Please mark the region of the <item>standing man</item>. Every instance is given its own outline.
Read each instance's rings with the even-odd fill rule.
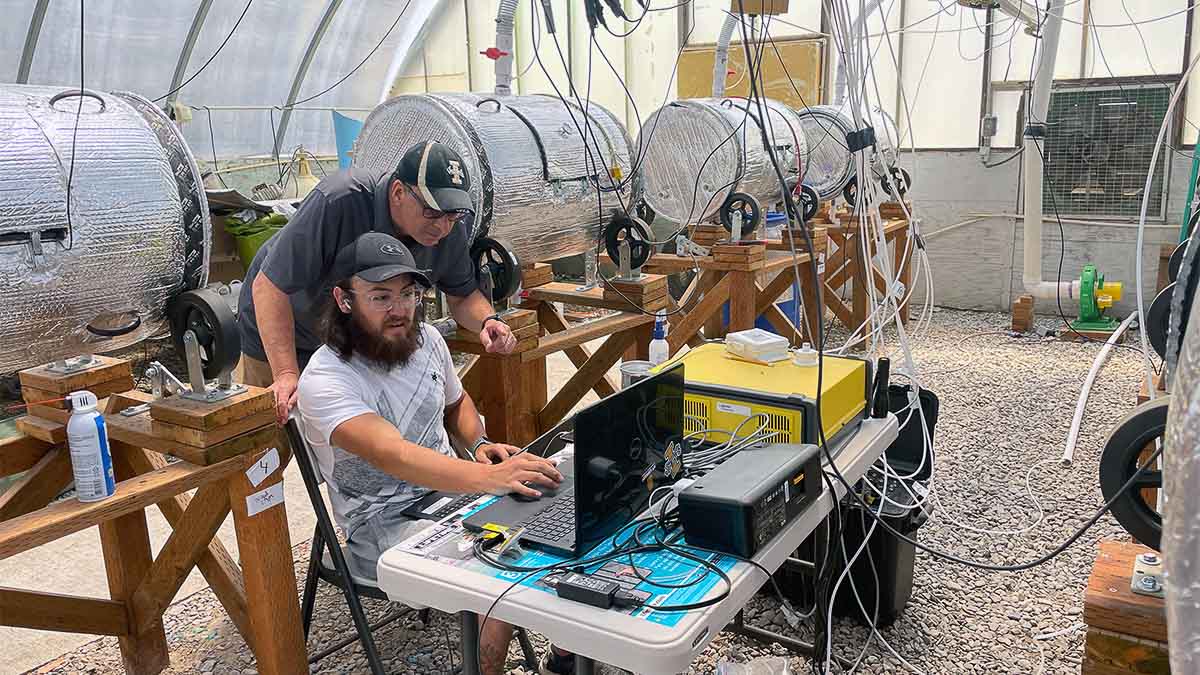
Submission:
[[[478,334],[488,352],[507,354],[517,345],[512,332],[478,288],[475,266],[469,255],[470,217],[474,206],[469,194],[470,178],[462,158],[450,147],[433,141],[415,145],[405,153],[395,171],[381,175],[354,168],[324,178],[304,200],[288,224],[259,250],[250,266],[240,295],[238,321],[243,353],[244,379],[248,384],[270,387],[275,394],[277,418],[282,425],[295,402],[299,375],[321,343],[317,335],[317,312],[336,280],[331,275],[337,252],[368,231],[396,236],[410,250],[417,264],[446,296],[453,316],[459,325]]]

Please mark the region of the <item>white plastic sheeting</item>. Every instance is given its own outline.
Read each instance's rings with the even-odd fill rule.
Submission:
[[[238,27],[212,63],[178,93],[180,102],[193,105],[248,107],[284,105],[298,67],[330,0],[299,2],[288,0],[254,0]],[[94,91],[129,90],[152,100],[166,95],[200,0],[157,0],[147,3],[124,0],[89,0],[85,7],[85,87]],[[299,101],[324,90],[358,66],[391,27],[409,0],[344,0],[338,4],[322,40],[316,44],[313,58],[299,92]],[[185,138],[201,157],[210,159],[214,140],[217,156],[223,158],[268,154],[272,146],[271,113],[267,110],[212,110],[213,137],[210,141],[207,113],[201,109],[184,129]],[[79,2],[49,2],[27,82],[63,87],[79,85]],[[350,77],[329,92],[303,104],[310,107],[373,108],[402,35],[407,13],[371,58]],[[15,82],[36,0],[0,0],[0,81]],[[246,0],[213,0],[184,73],[189,77],[221,46],[247,5]],[[285,153],[299,144],[318,154],[335,153],[331,114],[323,110],[295,110],[281,147]],[[281,113],[274,111],[277,127]]]

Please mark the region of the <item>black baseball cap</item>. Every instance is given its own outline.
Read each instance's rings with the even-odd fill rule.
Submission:
[[[371,232],[362,235],[352,243],[342,248],[336,257],[333,269],[335,278],[340,280],[355,276],[369,282],[383,282],[402,274],[411,274],[415,281],[427,288],[433,286],[425,271],[419,269],[412,254],[404,244],[394,237],[384,233]]]
[[[458,153],[447,145],[438,142],[428,141],[412,146],[402,157],[393,176],[405,183],[414,186],[416,191],[429,207],[441,211],[469,211],[475,208],[469,192],[470,180],[466,164]]]

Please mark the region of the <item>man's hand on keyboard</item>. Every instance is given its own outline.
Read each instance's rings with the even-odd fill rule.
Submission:
[[[502,462],[506,460],[511,456],[522,451],[518,448],[507,444],[497,443],[489,443],[480,446],[475,453],[475,457],[476,461],[486,464],[493,464]]]
[[[562,480],[562,476],[552,463],[528,452],[509,457],[501,462],[484,467],[485,475],[483,491],[496,495],[503,495],[514,493],[537,499],[541,494],[535,487],[556,488]]]

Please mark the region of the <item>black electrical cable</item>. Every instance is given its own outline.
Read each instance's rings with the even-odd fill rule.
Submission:
[[[73,249],[73,241],[74,229],[71,216],[71,196],[73,181],[77,134],[82,111],[82,107],[85,96],[85,53],[84,29],[85,25],[84,0],[80,0],[79,8],[80,12],[79,44],[80,58],[80,82],[78,96],[79,100],[73,125],[71,150],[66,189],[67,245],[63,248],[68,251]]]
[[[996,168],[1012,161],[1022,156],[1024,152],[1024,148],[1020,148],[1001,160],[993,163],[985,163],[982,165],[986,168]]]
[[[241,13],[231,29],[217,48],[213,53],[195,72],[176,87],[164,94],[152,100],[152,102],[157,103],[178,92],[192,81],[204,71],[214,60],[220,53],[232,37],[245,17],[254,0],[248,0]]]

